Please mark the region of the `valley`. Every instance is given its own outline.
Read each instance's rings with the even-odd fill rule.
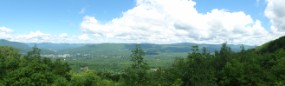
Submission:
[[[53,59],[61,59],[66,62],[70,63],[73,70],[78,72],[82,70],[80,70],[80,66],[86,66],[90,69],[102,72],[121,72],[130,65],[130,57],[131,51],[134,47],[135,44],[126,44],[120,43],[122,44],[114,43],[92,44],[73,44],[61,43],[63,44],[57,43],[27,43],[13,42],[5,40],[1,40],[0,46],[9,46],[18,48],[24,55],[27,51],[31,50],[34,45],[40,49],[41,49],[41,57],[47,57]],[[188,53],[191,53],[192,46],[197,45],[202,49],[203,47],[207,48],[209,52],[213,54],[215,51],[219,51],[221,44],[201,44],[187,43],[165,44],[154,44],[144,43],[140,45],[144,51],[146,55],[145,57],[145,61],[148,62],[151,67],[156,68],[160,67],[165,68],[171,66],[174,60],[178,58],[183,58],[187,57]],[[229,45],[234,52],[239,52],[242,45]],[[255,48],[255,46],[248,46],[244,45],[245,49]]]

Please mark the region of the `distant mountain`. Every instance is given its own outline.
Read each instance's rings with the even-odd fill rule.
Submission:
[[[35,45],[39,48],[42,49],[44,49],[56,52],[62,50],[64,50],[72,48],[80,47],[86,44],[76,44],[62,43],[28,43],[29,46],[32,47]]]
[[[21,50],[21,53],[25,53],[30,50],[35,45],[42,50],[42,54],[68,54],[77,55],[102,56],[129,56],[129,55],[134,47],[135,44],[114,43],[93,44],[77,44],[57,43],[59,44],[53,43],[25,43],[13,42],[5,40],[1,39],[3,40],[0,40],[0,46],[11,46],[17,48]],[[209,52],[213,52],[220,49],[221,45],[222,44],[204,44],[186,43],[166,44],[154,44],[145,43],[141,44],[141,46],[144,50],[147,55],[155,55],[163,53],[186,53],[191,52],[191,50],[192,46],[197,45],[201,48],[203,47],[207,48]],[[241,50],[240,45],[232,45],[230,44],[231,49],[236,52]],[[255,48],[255,46],[245,46],[245,49]]]
[[[3,39],[0,39],[0,46],[9,46],[19,49],[21,54],[24,54],[31,50],[32,50],[32,48],[35,44],[30,43],[30,44],[23,43],[19,42],[14,42]],[[44,54],[52,54],[57,53],[55,51],[47,49],[43,47],[38,47],[41,49],[41,53]],[[53,46],[48,46],[51,47]]]
[[[284,36],[282,37],[281,37],[272,41],[266,43],[256,48],[259,52],[264,53],[271,53],[276,51],[280,49],[284,49],[285,51],[285,36]]]
[[[31,46],[30,48],[27,44],[18,42],[12,42],[4,39],[0,39],[0,46],[9,46],[17,48],[20,50],[20,53],[24,53],[30,50],[31,50]]]
[[[64,54],[82,54],[96,56],[109,56],[122,55],[126,55],[130,54],[129,49],[128,50],[125,46],[125,44],[113,44],[108,43],[104,44],[87,44],[83,46],[69,49],[62,50],[57,53]]]
[[[103,44],[91,44],[85,45],[80,47],[72,48],[65,50],[59,51],[59,53],[65,54],[63,53],[74,54],[82,54],[94,56],[128,56],[131,52],[131,51],[134,47],[135,44],[119,44],[121,43],[114,44],[110,43],[107,43]],[[191,50],[192,46],[197,45],[201,48],[204,47],[206,47],[210,53],[220,49],[221,48],[221,44],[202,44],[186,43],[168,44],[151,44],[143,43],[145,44],[141,44],[142,49],[144,50],[147,55],[156,55],[162,53],[186,53],[191,52]],[[230,46],[232,50],[236,52],[241,50],[241,45],[227,45]],[[255,46],[245,46],[245,49],[255,48]]]
[[[197,46],[195,45],[199,46],[200,49],[204,48],[203,47],[207,48],[209,52],[213,52],[220,49],[221,48],[221,44],[203,44],[187,43],[177,43],[175,44],[159,44],[161,45],[153,44],[143,44],[141,45],[143,49],[149,50],[150,49],[157,49],[157,51],[162,52],[190,52],[192,48],[192,46]],[[227,46],[231,47],[232,50],[236,52],[241,50],[241,48],[239,48],[243,45],[234,45],[230,44]],[[245,45],[245,49],[248,49],[256,47],[254,46],[249,46]],[[131,49],[133,48],[128,48]],[[133,46],[132,44],[131,46]],[[150,47],[151,46],[153,47]]]

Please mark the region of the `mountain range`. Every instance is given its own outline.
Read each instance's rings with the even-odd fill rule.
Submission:
[[[92,44],[81,44],[61,43],[28,43],[14,42],[2,39],[0,41],[0,46],[9,46],[14,47],[19,49],[21,53],[25,53],[30,50],[34,46],[36,46],[42,50],[42,54],[86,54],[95,56],[106,55],[113,55],[111,56],[118,55],[128,55],[134,47],[135,44],[113,43]],[[200,47],[200,48],[204,47],[208,49],[209,52],[213,52],[220,49],[221,45],[222,44],[204,44],[186,43],[166,44],[158,44],[142,43],[141,46],[145,51],[147,55],[154,55],[162,53],[187,53],[191,51],[192,46],[196,45]],[[240,51],[242,45],[235,45],[229,44],[229,45],[233,51]],[[244,45],[245,49],[255,48],[257,46],[254,46]]]

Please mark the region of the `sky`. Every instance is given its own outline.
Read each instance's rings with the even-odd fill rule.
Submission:
[[[205,0],[0,0],[0,39],[4,39],[12,41],[31,43],[51,42],[52,43],[150,43],[163,44],[188,42],[193,43],[219,44],[226,42],[230,44],[260,45],[269,41],[285,35],[285,5],[281,5],[285,2],[285,0],[217,0],[213,1]]]

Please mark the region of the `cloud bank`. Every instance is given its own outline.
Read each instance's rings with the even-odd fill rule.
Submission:
[[[85,16],[81,24],[82,31],[96,36],[90,38],[99,39],[115,39],[120,40],[126,42],[139,42],[162,43],[174,43],[181,42],[204,43],[212,43],[214,44],[226,42],[233,44],[243,44],[258,45],[268,41],[272,39],[271,31],[268,31],[264,28],[259,20],[255,20],[249,15],[241,11],[235,12],[231,12],[221,9],[214,9],[204,14],[203,13],[199,13],[195,7],[196,3],[190,0],[162,0],[164,1],[156,0],[137,0],[137,3],[135,7],[123,13],[123,16],[116,18],[109,22],[105,23],[100,23],[95,17],[89,16]],[[281,19],[280,23],[281,22],[285,23]],[[269,5],[270,8],[270,2]]]
[[[267,0],[267,4],[268,3],[266,8],[265,11],[265,16],[270,20],[271,24],[272,24],[271,29],[273,32],[274,33],[284,33],[285,29],[285,4],[284,6],[285,1],[283,0]]]
[[[233,12],[222,9],[214,9],[206,13],[199,13],[195,7],[196,3],[191,0],[136,0],[136,6],[123,13],[120,17],[114,19],[108,22],[102,23],[93,16],[85,16],[80,24],[80,28],[82,31],[82,35],[69,35],[66,33],[55,35],[48,34],[38,31],[34,31],[27,34],[17,35],[12,37],[13,30],[5,27],[0,27],[0,38],[4,38],[13,40],[15,41],[28,42],[54,42],[59,43],[63,42],[74,43],[145,43],[157,43],[161,44],[170,43],[178,43],[183,42],[200,43],[217,44],[225,42],[232,44],[238,44],[259,45],[276,38],[284,35],[285,31],[285,9],[284,11],[285,5],[281,5],[285,2],[284,0],[267,0],[267,5],[264,14],[270,20],[271,26],[268,30],[264,28],[261,21],[253,18],[249,15],[242,11]]]

